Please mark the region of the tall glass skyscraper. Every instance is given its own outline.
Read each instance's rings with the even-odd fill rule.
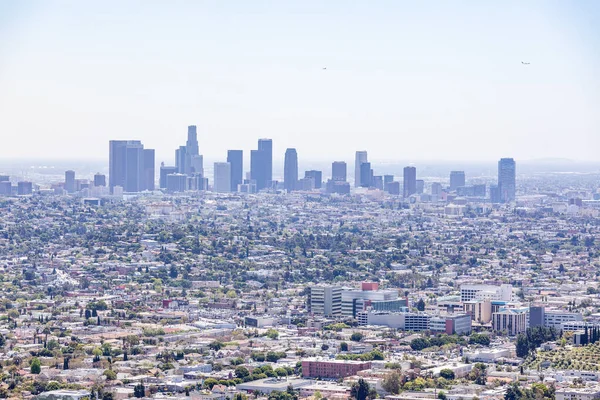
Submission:
[[[416,171],[415,167],[406,166],[403,171],[403,197],[407,198],[416,193],[417,192]]]
[[[347,167],[346,162],[342,161],[336,161],[332,163],[332,180],[335,181],[345,182],[347,179]]]
[[[112,194],[114,186],[121,186],[125,192],[138,192],[146,190],[153,190],[154,174],[154,150],[145,149],[141,141],[135,140],[113,140],[109,142],[109,187]],[[149,184],[151,179],[152,185]],[[149,162],[152,158],[152,163]]]
[[[505,203],[514,201],[516,198],[516,164],[513,158],[502,158],[498,163],[498,189],[500,198],[500,202]]]
[[[230,163],[231,177],[231,192],[237,192],[238,185],[243,183],[243,150],[228,150],[227,157],[227,162]]]
[[[267,188],[272,182],[272,139],[259,139],[258,144],[258,150],[251,150],[251,177],[256,183],[256,189],[261,190]]]
[[[368,162],[368,160],[367,151],[357,151],[355,157],[355,181],[354,186],[357,187],[361,186],[361,164]]]
[[[69,170],[65,172],[65,187],[64,185],[65,190],[69,193],[74,193],[75,191],[75,171],[71,170]]]
[[[284,187],[288,193],[297,189],[298,175],[298,158],[296,149],[292,148],[288,148],[285,153],[284,168]]]
[[[465,175],[464,171],[451,171],[450,176],[450,191],[453,191],[460,187],[464,187],[465,185],[466,180],[465,179]]]

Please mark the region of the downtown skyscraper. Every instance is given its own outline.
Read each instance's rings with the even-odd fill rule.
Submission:
[[[227,162],[230,163],[230,177],[231,191],[236,193],[238,189],[238,185],[243,183],[243,150],[228,150],[227,155]]]
[[[285,153],[284,168],[284,187],[287,192],[293,191],[297,189],[298,177],[298,158],[296,149],[292,148],[288,148]]]
[[[154,190],[154,179],[155,175],[154,156],[154,150],[144,148],[143,144],[138,140],[113,140],[109,142],[109,184],[110,192],[113,193],[114,187],[118,186],[122,187],[124,192],[140,192],[146,190]]]
[[[269,187],[272,183],[272,139],[258,139],[258,150],[251,150],[251,179],[255,181],[257,190],[261,190]]]
[[[347,167],[346,162],[342,161],[336,161],[332,163],[332,178],[330,178],[334,181],[342,182],[346,182],[347,178]]]
[[[448,190],[453,191],[460,187],[464,187],[466,182],[465,177],[465,172],[463,171],[451,171],[450,176],[450,186]]]
[[[499,199],[501,203],[506,203],[514,201],[516,198],[516,164],[513,158],[501,158],[498,163],[498,185],[497,189],[499,193]]]
[[[416,193],[417,193],[416,167],[406,166],[403,171],[403,198],[407,198]]]
[[[368,160],[367,151],[357,151],[355,155],[355,178],[354,187],[360,187],[361,185],[361,164],[368,162]]]
[[[199,146],[197,138],[197,128],[194,124],[188,127],[187,141],[185,146],[181,146],[176,150],[175,157],[176,162],[175,165],[178,173],[189,175],[194,175],[198,174],[203,175],[203,157],[199,153]]]

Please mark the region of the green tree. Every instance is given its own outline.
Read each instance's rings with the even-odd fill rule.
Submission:
[[[430,347],[430,344],[428,340],[424,338],[416,338],[411,341],[410,346],[413,350],[418,351],[422,350],[428,347]]]
[[[218,381],[216,379],[212,378],[209,378],[204,381],[204,387],[210,389],[208,390],[212,390],[213,387],[218,384]]]
[[[396,371],[394,371],[387,375],[382,382],[382,386],[385,391],[392,394],[398,394],[402,388],[403,383],[401,374]]]
[[[363,339],[364,335],[362,333],[358,332],[353,332],[350,338],[352,341],[359,342]]]
[[[448,380],[454,380],[455,378],[455,374],[453,370],[445,368],[447,369],[442,369],[439,374],[440,376],[441,377]]]
[[[30,372],[33,374],[40,374],[41,370],[41,364],[40,360],[36,357],[33,357],[30,364]]]
[[[340,345],[340,351],[344,351],[344,352],[348,351],[348,344],[345,342],[341,342]]]
[[[239,366],[235,368],[235,372],[234,373],[237,378],[243,379],[248,376],[250,375],[250,373],[247,368],[242,366]]]
[[[275,329],[271,328],[267,331],[266,336],[273,340],[277,340],[279,336],[279,332]]]
[[[134,386],[134,397],[138,398],[142,398],[145,397],[145,388],[142,382],[141,382]]]
[[[374,390],[372,390],[368,383],[362,378],[352,384],[351,389],[350,395],[352,399],[359,400],[364,400],[371,399],[375,398],[376,394]]]
[[[103,374],[106,378],[108,380],[115,380],[116,378],[116,373],[112,370],[108,369],[104,371]]]
[[[426,306],[424,301],[422,298],[416,303],[416,307],[418,311],[424,311]]]

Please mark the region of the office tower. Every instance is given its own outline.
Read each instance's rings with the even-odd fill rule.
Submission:
[[[190,175],[192,176],[186,175],[187,179],[186,190],[195,191],[199,191],[208,190],[208,178],[205,178],[203,175],[197,174]]]
[[[104,174],[96,173],[94,176],[94,186],[99,187],[103,186],[102,187],[106,186],[106,177]]]
[[[9,180],[10,177],[7,175],[0,175],[0,182],[10,181]]]
[[[433,182],[431,188],[431,194],[434,196],[438,196],[442,194],[442,185],[438,182]]]
[[[258,150],[251,150],[251,179],[255,181],[257,191],[267,188],[270,188],[272,183],[272,139],[260,139],[258,142]]]
[[[219,193],[227,193],[231,191],[231,164],[228,162],[214,162],[214,180],[213,191]]]
[[[462,187],[465,186],[465,175],[464,171],[451,171],[450,176],[450,186],[449,190],[452,191],[456,190],[458,187]]]
[[[305,177],[303,178],[298,180],[296,185],[296,189],[294,190],[305,191],[311,191],[315,189],[315,182],[314,177]]]
[[[498,185],[490,185],[490,199],[491,203],[501,203],[501,194],[500,189]]]
[[[363,162],[360,166],[360,173],[359,178],[360,186],[363,187],[371,187],[372,185],[372,176],[373,172],[371,168],[371,164],[368,162]]]
[[[384,175],[383,178],[383,185],[384,191],[388,192],[389,194],[390,190],[390,186],[394,181],[394,176],[392,175]]]
[[[144,154],[144,173],[143,171],[144,179],[144,185],[143,189],[146,190],[153,191],[155,188],[155,149],[144,149],[143,156]]]
[[[331,179],[327,181],[326,186],[326,192],[332,194],[349,194],[350,192],[350,185],[348,182],[342,181],[335,181]]]
[[[477,184],[473,185],[473,195],[479,197],[485,197],[486,195],[486,185],[485,183],[483,184]]]
[[[417,190],[416,185],[416,168],[408,166],[403,169],[403,197],[407,198],[416,193]]]
[[[167,177],[168,175],[177,173],[177,167],[173,166],[165,166],[162,162],[160,168],[159,182],[159,186],[162,190],[167,188]]]
[[[13,195],[12,194],[12,185],[10,181],[6,180],[4,181],[0,181],[0,195],[7,196]]]
[[[377,175],[372,177],[372,186],[377,189],[382,190],[383,190],[384,186],[383,182],[383,178],[381,175]]]
[[[231,191],[237,193],[238,185],[243,183],[243,150],[228,150],[227,157],[227,162],[229,162],[231,166],[231,175],[230,179],[231,183]]]
[[[68,193],[74,193],[75,191],[75,172],[71,170],[67,170],[65,173],[65,184],[64,188],[67,192]]]
[[[423,194],[424,190],[424,180],[416,180],[416,193],[419,194]]]
[[[199,147],[197,137],[197,127],[194,125],[190,125],[192,126],[188,126],[188,135],[186,143],[186,154],[190,156],[194,156],[199,155]]]
[[[516,197],[516,164],[513,158],[502,158],[498,163],[498,187],[500,194],[500,202],[505,203],[514,201]]]
[[[284,168],[284,187],[287,192],[295,191],[298,179],[298,160],[297,153],[296,149],[292,148],[288,148],[285,153]]]
[[[321,189],[322,187],[322,171],[312,170],[308,170],[310,171],[305,171],[305,178],[309,178],[314,180],[313,188],[316,189]]]
[[[147,181],[145,177],[149,175],[150,171],[146,168],[144,147],[140,141],[136,140],[112,140],[109,144],[109,187],[112,194],[115,186],[121,186],[124,192],[138,192],[146,190]]]
[[[347,166],[345,162],[343,161],[336,161],[332,163],[332,180],[335,181],[345,182],[347,179]]]
[[[187,175],[178,173],[168,174],[166,178],[166,186],[167,192],[171,193],[180,192],[185,192],[187,189],[187,185],[188,179]]]
[[[355,187],[359,187],[362,186],[361,176],[362,176],[361,168],[361,164],[369,162],[368,161],[367,152],[365,151],[357,151],[355,155]]]
[[[187,154],[186,156],[187,151],[185,146],[180,146],[176,151],[175,157],[177,170],[178,173],[185,174],[186,168],[186,162]]]
[[[32,193],[32,189],[33,187],[32,182],[22,181],[17,183],[17,194],[20,195],[31,195]]]
[[[333,316],[341,316],[342,296],[342,286],[322,285],[309,287],[307,303],[308,308],[308,312],[314,315],[321,315],[330,317]]]
[[[389,194],[394,195],[400,195],[400,182],[396,181],[392,181],[387,184],[387,190]]]
[[[263,160],[264,164],[265,182],[265,187],[270,186],[273,179],[272,176],[272,162],[273,158],[272,141],[271,139],[259,139],[258,144],[258,150],[264,153],[264,157]]]
[[[251,179],[256,185],[257,191],[262,189],[266,187],[265,175],[263,171],[265,164],[263,160],[264,156],[264,153],[258,150],[251,150],[250,159],[251,157],[250,174]]]
[[[188,175],[194,175],[198,174],[203,176],[204,175],[203,162],[203,156],[201,155],[192,155],[190,161],[191,164],[189,170]]]

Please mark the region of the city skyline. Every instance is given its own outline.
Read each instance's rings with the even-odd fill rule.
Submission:
[[[179,8],[157,3],[146,5],[142,14],[133,4],[95,5],[80,3],[68,7],[54,7],[52,2],[3,2],[0,9],[0,33],[10,39],[0,44],[0,131],[5,134],[0,158],[103,158],[104,143],[110,139],[136,139],[157,150],[156,158],[171,164],[171,149],[181,145],[177,137],[184,121],[197,121],[203,156],[216,159],[232,141],[248,152],[256,137],[271,137],[277,144],[274,154],[292,146],[307,159],[324,159],[323,149],[336,160],[361,148],[369,149],[372,159],[427,159],[492,160],[509,155],[516,159],[563,158],[595,161],[594,149],[599,146],[600,70],[600,31],[594,20],[600,10],[598,2],[530,2],[526,8],[514,0],[507,3],[439,4],[433,9],[421,3],[396,2],[343,4],[312,1],[250,5],[237,1],[225,5],[189,4]],[[219,41],[205,40],[214,35]]]

